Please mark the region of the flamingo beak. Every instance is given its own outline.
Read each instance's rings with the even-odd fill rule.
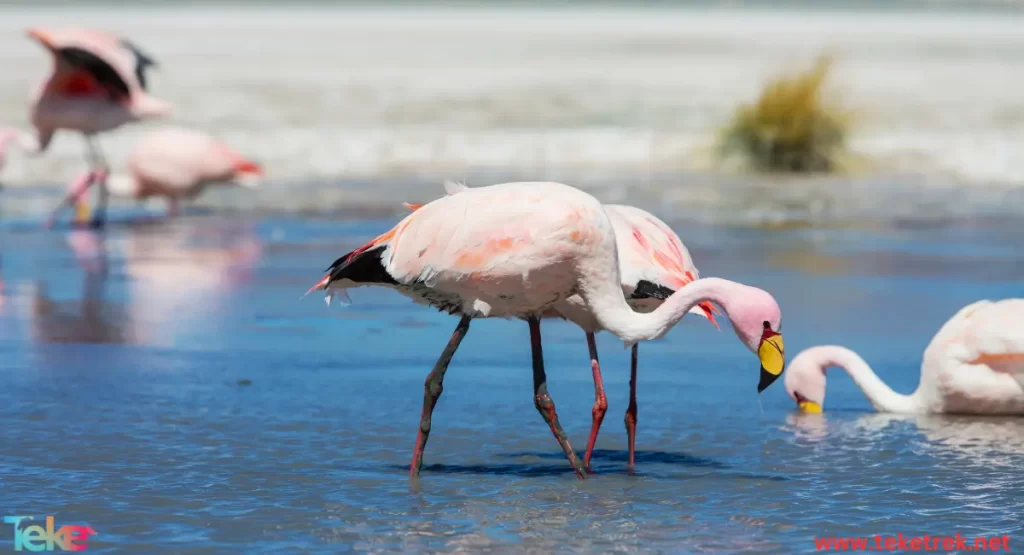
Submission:
[[[236,163],[234,182],[239,185],[246,188],[256,188],[265,176],[262,166],[255,163],[245,160]]]
[[[41,43],[45,47],[49,49],[55,49],[54,42],[52,34],[39,28],[32,28],[27,31],[27,35],[31,38]]]
[[[806,413],[819,414],[823,412],[822,405],[814,401],[812,401],[803,396],[798,392],[794,392],[795,397],[798,409],[801,411]]]
[[[818,414],[823,412],[821,405],[815,402],[806,400],[798,404],[798,408],[802,411],[807,413]]]
[[[784,344],[782,335],[774,332],[766,325],[758,350],[758,355],[761,363],[758,393],[762,392],[781,376],[785,366]]]

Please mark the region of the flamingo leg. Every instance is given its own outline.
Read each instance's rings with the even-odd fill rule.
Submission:
[[[540,321],[536,316],[528,319],[531,338],[534,388],[534,405],[550,428],[577,475],[579,479],[586,479],[586,472],[581,462],[577,457],[571,446],[567,437],[558,420],[554,403],[547,391],[546,376],[544,368],[540,329]]]
[[[99,192],[99,199],[90,226],[96,228],[104,227],[105,219],[105,213],[109,196],[109,192],[107,186],[107,179],[109,172],[109,167],[93,135],[87,133],[86,138],[88,158],[93,169],[99,168],[101,177],[97,183]]]
[[[590,462],[597,437],[607,409],[607,402],[604,389],[597,352],[595,334],[587,331],[586,335],[591,362],[591,366],[595,390],[595,402],[592,409],[592,426],[584,459],[584,465],[587,471],[592,473]]]
[[[447,345],[424,382],[424,398],[421,418],[412,460],[410,467],[410,477],[418,476],[422,467],[423,452],[431,429],[432,412],[442,392],[444,375],[453,356],[469,329],[471,317],[464,315],[460,320]]]
[[[170,198],[168,201],[168,209],[167,213],[168,217],[177,217],[180,213],[180,208],[178,199]]]
[[[635,464],[635,440],[637,417],[636,388],[638,352],[638,344],[634,344],[632,348],[631,357],[630,390],[629,404],[625,416],[625,423],[628,441],[628,464],[629,468],[633,468]]]
[[[94,178],[92,174],[90,173],[87,178],[89,179],[90,183],[84,188],[81,191],[69,193],[51,213],[46,222],[46,227],[52,227],[55,223],[57,217],[61,211],[67,207],[72,206],[86,193]]]

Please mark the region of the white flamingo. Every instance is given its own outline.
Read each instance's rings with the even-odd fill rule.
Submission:
[[[821,412],[824,405],[826,385],[825,370],[832,366],[846,370],[878,411],[896,413],[948,413],[990,415],[1024,415],[1024,312],[1024,299],[1009,299],[996,302],[980,301],[963,308],[942,327],[925,350],[921,368],[921,379],[917,390],[909,395],[898,394],[882,381],[861,357],[849,349],[838,346],[818,346],[803,351],[791,360],[785,381],[786,391],[802,411]]]

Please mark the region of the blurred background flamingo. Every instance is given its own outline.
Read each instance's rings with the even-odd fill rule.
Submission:
[[[792,360],[785,381],[786,391],[802,411],[821,413],[825,397],[827,367],[839,367],[848,372],[878,412],[900,413],[951,413],[955,414],[1024,415],[1024,329],[1019,325],[1024,319],[1024,299],[1008,299],[995,302],[980,301],[963,308],[940,329],[924,352],[921,368],[921,381],[916,391],[909,395],[898,394],[884,383],[861,357],[851,350],[841,346],[818,346],[803,351]]]
[[[0,162],[3,148],[14,136],[24,152],[34,154],[46,151],[56,131],[63,129],[80,132],[85,136],[87,160],[92,170],[103,177],[108,166],[95,137],[99,133],[115,129],[129,122],[164,116],[170,112],[170,104],[146,94],[146,71],[156,63],[130,41],[103,31],[77,28],[59,29],[32,28],[27,33],[51,53],[53,61],[52,71],[38,86],[29,103],[30,118],[35,134],[6,129],[0,141]],[[106,184],[101,181],[99,206],[92,224],[102,226],[107,196]]]
[[[128,158],[128,173],[108,176],[105,168],[88,170],[71,182],[65,199],[54,211],[49,220],[51,225],[61,209],[68,205],[75,205],[76,220],[84,218],[89,211],[83,205],[83,197],[91,185],[104,182],[110,194],[117,197],[141,200],[151,197],[162,197],[167,200],[169,216],[177,215],[180,201],[195,198],[209,185],[220,183],[254,187],[263,173],[262,168],[222,142],[201,131],[173,127],[150,132],[143,137]]]

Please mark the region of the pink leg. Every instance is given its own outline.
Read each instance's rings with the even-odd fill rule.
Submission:
[[[595,334],[587,331],[586,335],[591,361],[591,366],[595,390],[595,402],[592,409],[592,426],[584,459],[584,465],[588,472],[592,472],[590,462],[597,437],[607,409],[607,402],[604,390],[603,381],[601,374],[596,346]]]
[[[632,348],[631,359],[630,392],[629,404],[625,416],[625,423],[628,440],[628,465],[631,469],[635,464],[635,438],[637,418],[636,389],[638,350],[638,344],[634,344]]]

